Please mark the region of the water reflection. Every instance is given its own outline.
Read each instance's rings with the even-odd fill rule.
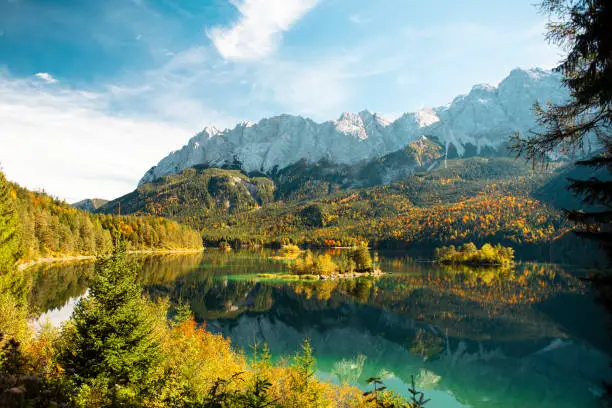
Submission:
[[[72,299],[80,296],[86,291],[87,285],[87,281],[93,272],[93,262],[78,262],[80,263],[58,264],[43,264],[27,270],[23,272],[32,282],[28,300],[30,307],[34,313],[40,313],[54,309],[59,309]]]
[[[345,381],[362,385],[369,376],[382,376],[389,387],[404,391],[411,375],[415,375],[419,387],[426,389],[434,407],[468,406],[477,407],[561,407],[594,406],[596,395],[601,392],[601,380],[609,377],[609,344],[605,330],[605,315],[592,299],[588,288],[576,275],[584,272],[555,265],[525,263],[512,270],[456,268],[444,268],[399,256],[380,256],[381,267],[390,274],[377,279],[354,279],[314,282],[258,281],[256,274],[287,271],[286,263],[273,259],[270,252],[226,252],[212,250],[201,254],[142,258],[139,278],[152,298],[167,297],[172,301],[188,300],[198,321],[207,321],[207,327],[230,337],[235,345],[248,352],[252,344],[266,342],[276,356],[292,353],[307,335],[316,350],[320,375],[335,381]],[[37,310],[41,311],[64,305],[67,300],[84,293],[91,268],[90,264],[33,271],[35,285],[30,297]]]

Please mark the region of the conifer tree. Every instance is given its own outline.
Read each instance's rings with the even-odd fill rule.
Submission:
[[[547,39],[567,50],[567,56],[557,68],[564,76],[564,83],[570,89],[571,100],[564,104],[536,105],[535,109],[542,131],[535,131],[527,138],[517,137],[513,149],[531,161],[544,161],[552,153],[574,154],[595,142],[600,149],[597,155],[577,162],[577,166],[585,166],[611,173],[612,169],[612,2],[605,0],[543,0],[540,7],[555,21],[549,22]],[[596,209],[587,211],[568,211],[568,218],[585,226],[584,235],[600,238],[609,242],[612,235],[612,181],[607,177],[593,177],[586,180],[570,179],[569,189],[582,199],[585,204],[597,205]]]
[[[160,361],[159,340],[155,333],[155,319],[147,302],[141,295],[141,286],[135,282],[136,272],[134,263],[127,261],[125,244],[120,242],[110,256],[101,258],[96,264],[94,277],[89,290],[89,296],[81,300],[74,310],[71,320],[72,324],[65,329],[65,348],[60,355],[60,361],[64,369],[72,373],[78,386],[97,386],[108,392],[113,405],[123,398],[138,398],[146,395],[152,372]]]

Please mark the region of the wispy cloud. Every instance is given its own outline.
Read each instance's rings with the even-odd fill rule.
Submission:
[[[242,60],[255,60],[271,54],[276,48],[278,42],[281,38],[282,34],[288,30],[321,0],[231,0],[238,10],[240,17],[236,23],[229,27],[215,27],[209,30],[207,34],[219,52],[225,59]]]
[[[52,84],[58,83],[59,81],[50,74],[45,72],[39,72],[41,73],[36,73],[35,76],[40,79],[47,83]]]
[[[335,118],[350,105],[359,110],[369,108],[367,104],[360,105],[354,102],[360,91],[360,85],[373,77],[384,77],[404,68],[409,60],[406,54],[387,56],[382,54],[378,41],[374,41],[360,44],[343,51],[316,58],[293,60],[274,58],[258,65],[254,80],[254,92],[253,97],[265,103],[273,101],[286,112],[303,115],[308,115],[317,120],[329,120]]]
[[[318,119],[329,119],[331,115],[337,115],[340,108],[351,95],[351,90],[343,78],[345,63],[341,58],[333,58],[319,64],[302,64],[298,62],[290,61],[275,60],[259,67],[253,89],[253,98],[259,100],[264,103],[272,101],[283,108],[288,113],[308,115]]]

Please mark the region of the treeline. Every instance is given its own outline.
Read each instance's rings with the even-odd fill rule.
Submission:
[[[481,244],[488,241],[506,245],[545,244],[569,231],[570,227],[560,212],[522,193],[510,194],[503,185],[491,186],[469,198],[420,206],[411,202],[399,186],[393,185],[365,191],[349,192],[320,201],[304,203],[275,203],[255,212],[249,212],[210,220],[208,229],[201,231],[206,245],[213,245],[225,241],[235,246],[248,245],[280,245],[291,243],[304,246],[323,247],[354,246],[364,242],[379,248],[408,247],[414,245],[449,245],[472,241]]]
[[[103,207],[100,212],[116,212],[120,205],[122,213],[168,217],[200,231],[207,246],[281,246],[289,243],[314,247],[357,246],[367,241],[371,246],[396,248],[425,244],[435,246],[451,244],[497,242],[507,245],[540,245],[562,235],[570,229],[561,212],[532,196],[551,176],[551,169],[534,173],[529,165],[506,158],[474,158],[448,160],[443,167],[425,172],[410,174],[400,181],[391,184],[355,189],[358,178],[344,167],[322,161],[314,165],[301,162],[265,177],[250,177],[237,170],[189,168],[180,174],[167,176],[141,186],[135,191]]]
[[[127,216],[98,215],[74,208],[64,202],[42,193],[33,192],[13,184],[8,184],[5,188],[8,197],[14,199],[14,207],[20,222],[20,227],[16,233],[20,242],[20,260],[28,261],[43,257],[55,257],[85,255],[93,255],[109,252],[116,238],[120,237],[127,241],[132,250],[154,250],[197,249],[202,247],[202,241],[199,233],[190,228],[175,221],[149,216],[145,217]]]

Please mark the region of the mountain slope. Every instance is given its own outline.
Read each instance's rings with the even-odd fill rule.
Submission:
[[[212,245],[225,241],[236,245],[253,244],[279,244],[287,242],[318,246],[349,246],[365,240],[375,247],[397,247],[460,244],[472,241],[480,244],[490,242],[516,246],[522,244],[546,244],[569,230],[561,212],[535,199],[531,194],[549,178],[550,174],[533,174],[529,165],[506,158],[449,159],[447,165],[428,172],[416,173],[399,182],[386,185],[360,189],[338,190],[329,194],[316,197],[270,203],[257,210],[206,218],[202,221],[204,241]],[[319,214],[317,222],[313,224],[311,214]]]
[[[351,165],[338,165],[327,159],[323,159],[315,163],[310,163],[303,159],[278,171],[272,172],[270,175],[277,185],[277,198],[289,199],[319,198],[336,191],[349,188],[359,188],[392,183],[418,171],[431,169],[436,166],[442,155],[443,148],[438,143],[425,137],[421,137],[399,150],[375,159]]]
[[[72,207],[83,210],[93,212],[108,202],[108,200],[97,198],[91,199],[85,199],[75,203],[71,204]]]
[[[338,120],[319,123],[300,116],[283,115],[261,120],[257,123],[241,123],[233,129],[220,130],[215,128],[206,128],[190,140],[186,146],[170,154],[144,175],[140,183],[150,182],[164,175],[179,173],[182,169],[200,165],[211,167],[222,167],[234,164],[247,172],[260,171],[268,174],[275,169],[280,170],[301,160],[312,163],[325,159],[332,163],[351,165],[374,159],[399,150],[424,135],[437,139],[442,146],[452,146],[461,157],[468,151],[473,150],[477,153],[486,148],[498,151],[515,131],[525,132],[535,126],[532,107],[536,100],[560,102],[568,98],[568,92],[561,84],[560,76],[543,70],[524,70],[516,69],[496,87],[485,85],[477,85],[466,95],[457,97],[447,106],[406,114],[391,122],[378,115],[366,111],[342,114]]]
[[[106,213],[116,213],[120,210],[122,214],[130,214],[143,215],[148,214],[165,216],[185,220],[189,220],[192,225],[199,225],[195,220],[206,215],[242,212],[257,208],[261,205],[274,200],[274,184],[271,180],[261,177],[249,177],[237,170],[232,170],[197,168],[184,169],[180,174],[169,175],[158,179],[152,183],[146,183],[138,187],[135,191],[108,203],[100,208],[97,212]]]

